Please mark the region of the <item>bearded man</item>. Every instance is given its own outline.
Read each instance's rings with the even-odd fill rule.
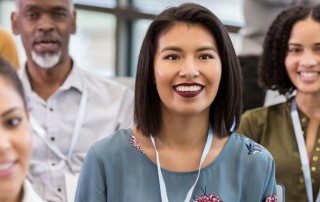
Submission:
[[[76,175],[80,172],[81,166],[87,151],[92,143],[120,128],[129,128],[133,122],[132,109],[132,91],[128,88],[118,84],[106,77],[81,70],[76,63],[70,56],[68,50],[70,35],[76,33],[76,13],[72,0],[16,0],[16,10],[11,16],[13,32],[21,37],[26,52],[27,60],[24,66],[20,69],[19,74],[24,86],[31,123],[33,130],[33,152],[31,164],[29,171],[29,179],[37,191],[45,200],[60,202],[67,201],[67,195],[73,195],[72,191],[68,194],[68,179],[76,179]]]

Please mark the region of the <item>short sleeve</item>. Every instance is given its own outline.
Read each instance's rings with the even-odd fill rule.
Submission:
[[[275,171],[275,164],[274,160],[270,159],[269,160],[268,167],[266,175],[267,176],[266,180],[266,184],[265,189],[263,194],[263,198],[264,198],[263,202],[270,202],[275,201],[276,195],[277,194],[276,189]]]
[[[75,202],[106,202],[107,200],[107,195],[106,178],[104,168],[97,158],[94,151],[94,147],[91,147],[88,152],[82,167],[78,183],[77,188],[75,199]]]

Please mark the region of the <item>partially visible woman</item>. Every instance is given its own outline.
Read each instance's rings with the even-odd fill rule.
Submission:
[[[240,119],[242,104],[242,80],[240,67],[232,43],[224,26],[218,18],[206,8],[196,4],[183,4],[165,10],[152,22],[147,32],[142,45],[138,61],[135,91],[135,127],[121,130],[93,145],[89,151],[83,165],[78,185],[75,201],[80,202],[115,202],[139,202],[143,201],[162,202],[216,201],[233,202],[254,202],[275,201],[275,174],[273,158],[267,150],[249,139],[232,132],[237,128]]]
[[[33,189],[31,184],[25,179],[27,174],[32,147],[32,138],[28,118],[23,89],[19,79],[14,69],[4,59],[0,57],[0,135],[0,202],[40,202],[42,201]]]
[[[11,35],[4,29],[0,27],[0,56],[7,60],[7,61],[11,63],[11,64],[14,69],[17,69],[21,66],[19,66],[19,61],[17,49],[14,41]]]
[[[271,26],[265,40],[260,71],[261,82],[266,89],[277,90],[282,94],[287,96],[287,102],[275,105],[249,111],[243,115],[238,131],[251,138],[267,148],[275,158],[276,166],[276,176],[277,182],[285,186],[287,201],[311,202],[320,201],[320,195],[319,191],[320,185],[320,33],[320,5],[313,6],[299,6],[288,9],[279,14]]]

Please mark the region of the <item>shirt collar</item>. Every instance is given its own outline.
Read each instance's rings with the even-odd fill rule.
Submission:
[[[310,121],[310,120],[306,114],[297,107],[297,109],[301,125],[302,129],[305,130],[308,125]],[[295,99],[295,96],[291,97],[290,99],[288,99],[287,103],[288,109],[291,113],[291,105],[292,99]]]
[[[73,60],[73,66],[71,71],[66,79],[62,85],[63,86],[60,86],[58,90],[67,90],[71,88],[74,88],[81,92],[83,92],[84,87],[83,84],[82,79],[83,81],[83,75],[81,70],[77,64]],[[27,95],[31,93],[32,91],[30,82],[28,76],[26,68],[26,65],[21,68],[18,71],[19,76],[23,84],[24,90]]]

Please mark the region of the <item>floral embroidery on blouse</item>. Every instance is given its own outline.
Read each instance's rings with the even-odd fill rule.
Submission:
[[[203,191],[203,195],[199,197],[196,200],[195,196],[193,196],[194,200],[192,201],[197,202],[223,202],[222,199],[219,198],[213,194],[207,195],[206,192],[206,188],[204,191],[203,188],[200,189]]]
[[[249,144],[246,144],[246,146],[248,150],[248,155],[258,153],[256,152],[262,153],[262,150],[265,148],[260,145],[254,142],[250,142]]]
[[[133,134],[131,137],[131,143],[133,147],[143,153],[144,153],[143,149],[142,149],[137,140],[135,136]]]
[[[272,196],[267,197],[265,202],[276,202],[277,200],[277,199],[276,195],[272,195]]]
[[[258,153],[256,152],[261,153],[262,153],[262,150],[266,149],[261,145],[253,141],[245,136],[241,135],[245,140],[249,141],[248,145],[247,143],[246,146],[248,150],[248,155]]]

